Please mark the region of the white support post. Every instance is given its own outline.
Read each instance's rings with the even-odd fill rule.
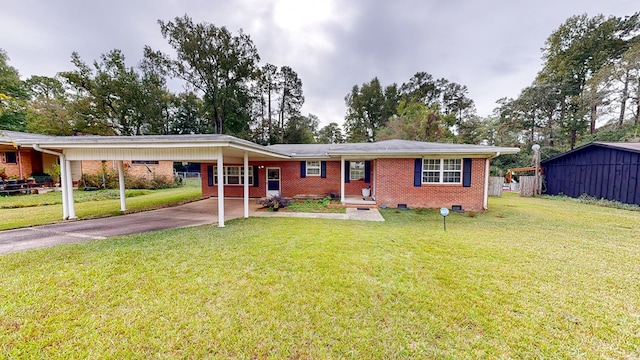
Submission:
[[[218,190],[218,227],[224,227],[224,179],[223,174],[224,170],[223,155],[223,150],[220,148],[218,148],[217,161],[217,168]]]
[[[485,164],[485,176],[484,193],[483,208],[484,210],[488,210],[488,199],[489,185],[490,165],[490,160],[491,159],[487,158]]]
[[[124,161],[121,160],[117,161],[119,180],[119,187],[120,201],[121,211],[126,211],[126,199],[125,186],[124,169],[123,162]]]
[[[60,184],[62,192],[63,217],[63,220],[67,220],[69,217],[68,194],[67,196],[68,189],[67,186],[67,175],[66,171],[67,165],[66,159],[63,155],[59,157],[60,165]]]
[[[71,169],[71,161],[67,160],[66,161],[67,192],[68,204],[69,219],[76,219],[74,200],[73,191],[73,183]]]
[[[249,169],[248,153],[246,150],[244,153],[244,195],[243,199],[244,211],[244,218],[249,218],[249,173],[248,175]],[[254,182],[258,174],[253,174]]]
[[[344,157],[341,157],[341,186],[340,190],[341,198],[341,203],[344,203],[345,201],[345,161]]]

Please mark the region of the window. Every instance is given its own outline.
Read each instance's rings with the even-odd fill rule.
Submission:
[[[363,161],[351,161],[350,164],[349,175],[349,179],[352,181],[357,180],[361,180],[365,178],[365,162]]]
[[[462,175],[462,159],[423,159],[422,178],[422,183],[461,183]]]
[[[3,163],[12,164],[17,164],[17,153],[15,152],[4,152],[2,156],[2,161]]]
[[[321,174],[321,161],[307,161],[306,164],[306,175],[309,176],[320,176]]]
[[[244,166],[224,166],[223,180],[225,185],[244,185]],[[253,185],[253,167],[249,167],[249,185]],[[213,176],[215,185],[219,184],[218,183],[217,170],[218,166],[214,167],[214,172]]]
[[[159,161],[149,161],[133,160],[132,163],[134,165],[158,165],[159,163]]]

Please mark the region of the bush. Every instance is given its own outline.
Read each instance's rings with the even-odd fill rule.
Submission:
[[[157,189],[173,188],[182,185],[182,181],[176,181],[166,176],[154,174],[149,178],[142,176],[136,177],[129,174],[125,169],[124,179],[125,177],[125,187],[128,189],[148,189],[152,190]],[[98,174],[83,174],[81,185],[83,187],[91,187],[113,189],[117,189],[119,186],[119,180],[118,173],[116,170],[104,168],[102,173]]]
[[[258,201],[259,204],[269,209],[276,209],[283,208],[289,205],[290,201],[290,199],[278,196],[273,196],[273,197],[266,199],[262,199]]]

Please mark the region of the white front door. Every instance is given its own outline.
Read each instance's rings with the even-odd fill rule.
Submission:
[[[267,197],[280,196],[280,168],[267,168]]]

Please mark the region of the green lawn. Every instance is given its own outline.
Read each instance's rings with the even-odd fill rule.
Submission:
[[[0,230],[53,223],[62,220],[62,201],[61,192],[50,192],[45,194],[35,195],[27,195],[5,196],[0,197]],[[126,190],[127,213],[170,206],[202,198],[201,197],[201,187],[198,181],[190,179],[183,186],[176,188],[153,190]],[[75,190],[74,199],[76,214],[79,218],[88,218],[121,215],[119,195],[119,190],[107,190],[89,191]]]
[[[490,199],[490,212],[474,214],[450,214],[445,233],[438,211],[382,211],[387,221],[382,223],[283,218],[252,218],[229,221],[225,228],[206,226],[129,236],[0,256],[0,354],[17,358],[354,358],[640,358],[640,213],[557,200],[506,196]]]

